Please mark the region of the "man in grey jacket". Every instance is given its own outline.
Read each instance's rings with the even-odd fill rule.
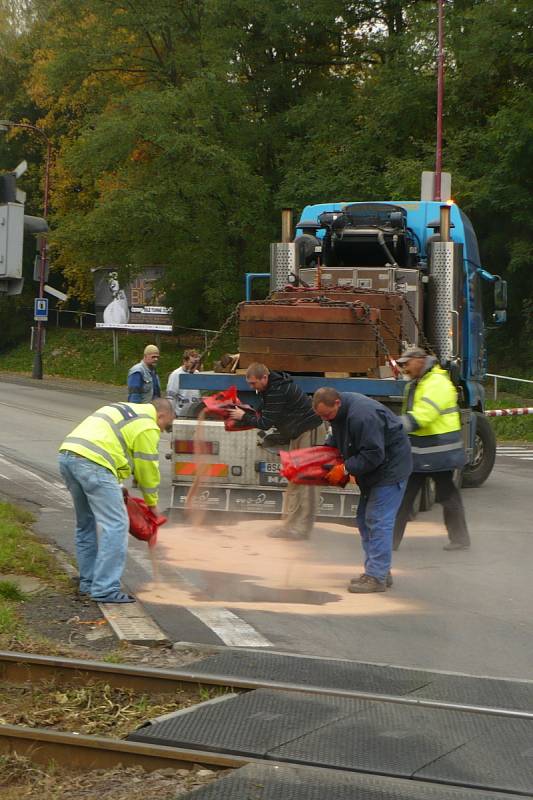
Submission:
[[[171,373],[167,383],[166,396],[173,404],[175,413],[177,417],[188,417],[195,402],[201,400],[201,394],[199,390],[193,389],[185,389],[180,387],[180,376],[186,373],[194,373],[199,371],[200,361],[200,355],[196,349],[186,349],[183,354],[182,361],[182,365]]]

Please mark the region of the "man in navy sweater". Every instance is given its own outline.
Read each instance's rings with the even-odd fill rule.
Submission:
[[[246,375],[247,384],[260,396],[261,401],[258,415],[237,408],[231,412],[230,418],[265,431],[275,427],[288,443],[288,449],[293,450],[321,444],[326,433],[321,420],[313,410],[310,398],[304,393],[287,373],[270,371],[266,365],[255,362],[248,367]],[[302,540],[310,538],[315,519],[318,501],[318,493],[316,487],[289,483],[286,491],[285,502],[286,517],[281,527],[273,529],[268,535],[272,538],[280,538],[294,540]]]
[[[361,492],[356,519],[360,534],[365,557],[365,571],[361,576],[352,579],[347,591],[354,593],[383,592],[392,585],[391,567],[394,523],[412,467],[411,447],[400,418],[379,402],[358,393],[339,393],[334,388],[325,387],[318,389],[313,398],[313,408],[322,419],[330,423],[332,432],[325,443],[340,449],[345,463],[333,468],[326,478],[333,485],[340,484],[348,474],[355,477]]]

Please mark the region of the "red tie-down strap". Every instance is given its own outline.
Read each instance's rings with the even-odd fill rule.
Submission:
[[[280,451],[281,469],[279,473],[293,483],[307,485],[326,486],[331,485],[325,477],[335,465],[342,465],[344,460],[340,451],[336,448],[323,445],[289,451]],[[350,479],[347,475],[345,481],[336,484],[344,487]]]
[[[143,499],[129,495],[127,491],[123,489],[124,499],[129,519],[129,533],[135,538],[139,540],[148,542],[149,547],[155,546],[159,527],[167,522],[167,517],[160,515],[158,517]]]
[[[237,390],[235,386],[231,386],[227,389],[202,398],[202,401],[206,409],[208,418],[218,418],[224,420],[224,426],[227,431],[240,431],[252,429],[256,426],[244,424],[239,421],[230,419],[229,415],[231,411],[237,408],[247,411],[253,412],[256,417],[258,416],[256,410],[251,406],[242,403],[237,394]]]

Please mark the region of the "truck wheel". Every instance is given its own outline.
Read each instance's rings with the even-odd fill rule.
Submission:
[[[493,468],[496,454],[496,442],[495,435],[486,417],[481,413],[475,411],[476,425],[476,432],[473,451],[472,461],[464,468],[462,486],[468,488],[476,488],[482,485],[486,480],[490,474]]]
[[[435,503],[436,497],[436,486],[434,480],[431,478],[426,478],[420,493],[420,512],[429,511]]]

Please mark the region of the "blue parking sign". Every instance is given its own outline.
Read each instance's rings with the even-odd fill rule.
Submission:
[[[34,303],[34,320],[39,321],[48,321],[48,302],[49,302],[47,298],[35,298]]]

